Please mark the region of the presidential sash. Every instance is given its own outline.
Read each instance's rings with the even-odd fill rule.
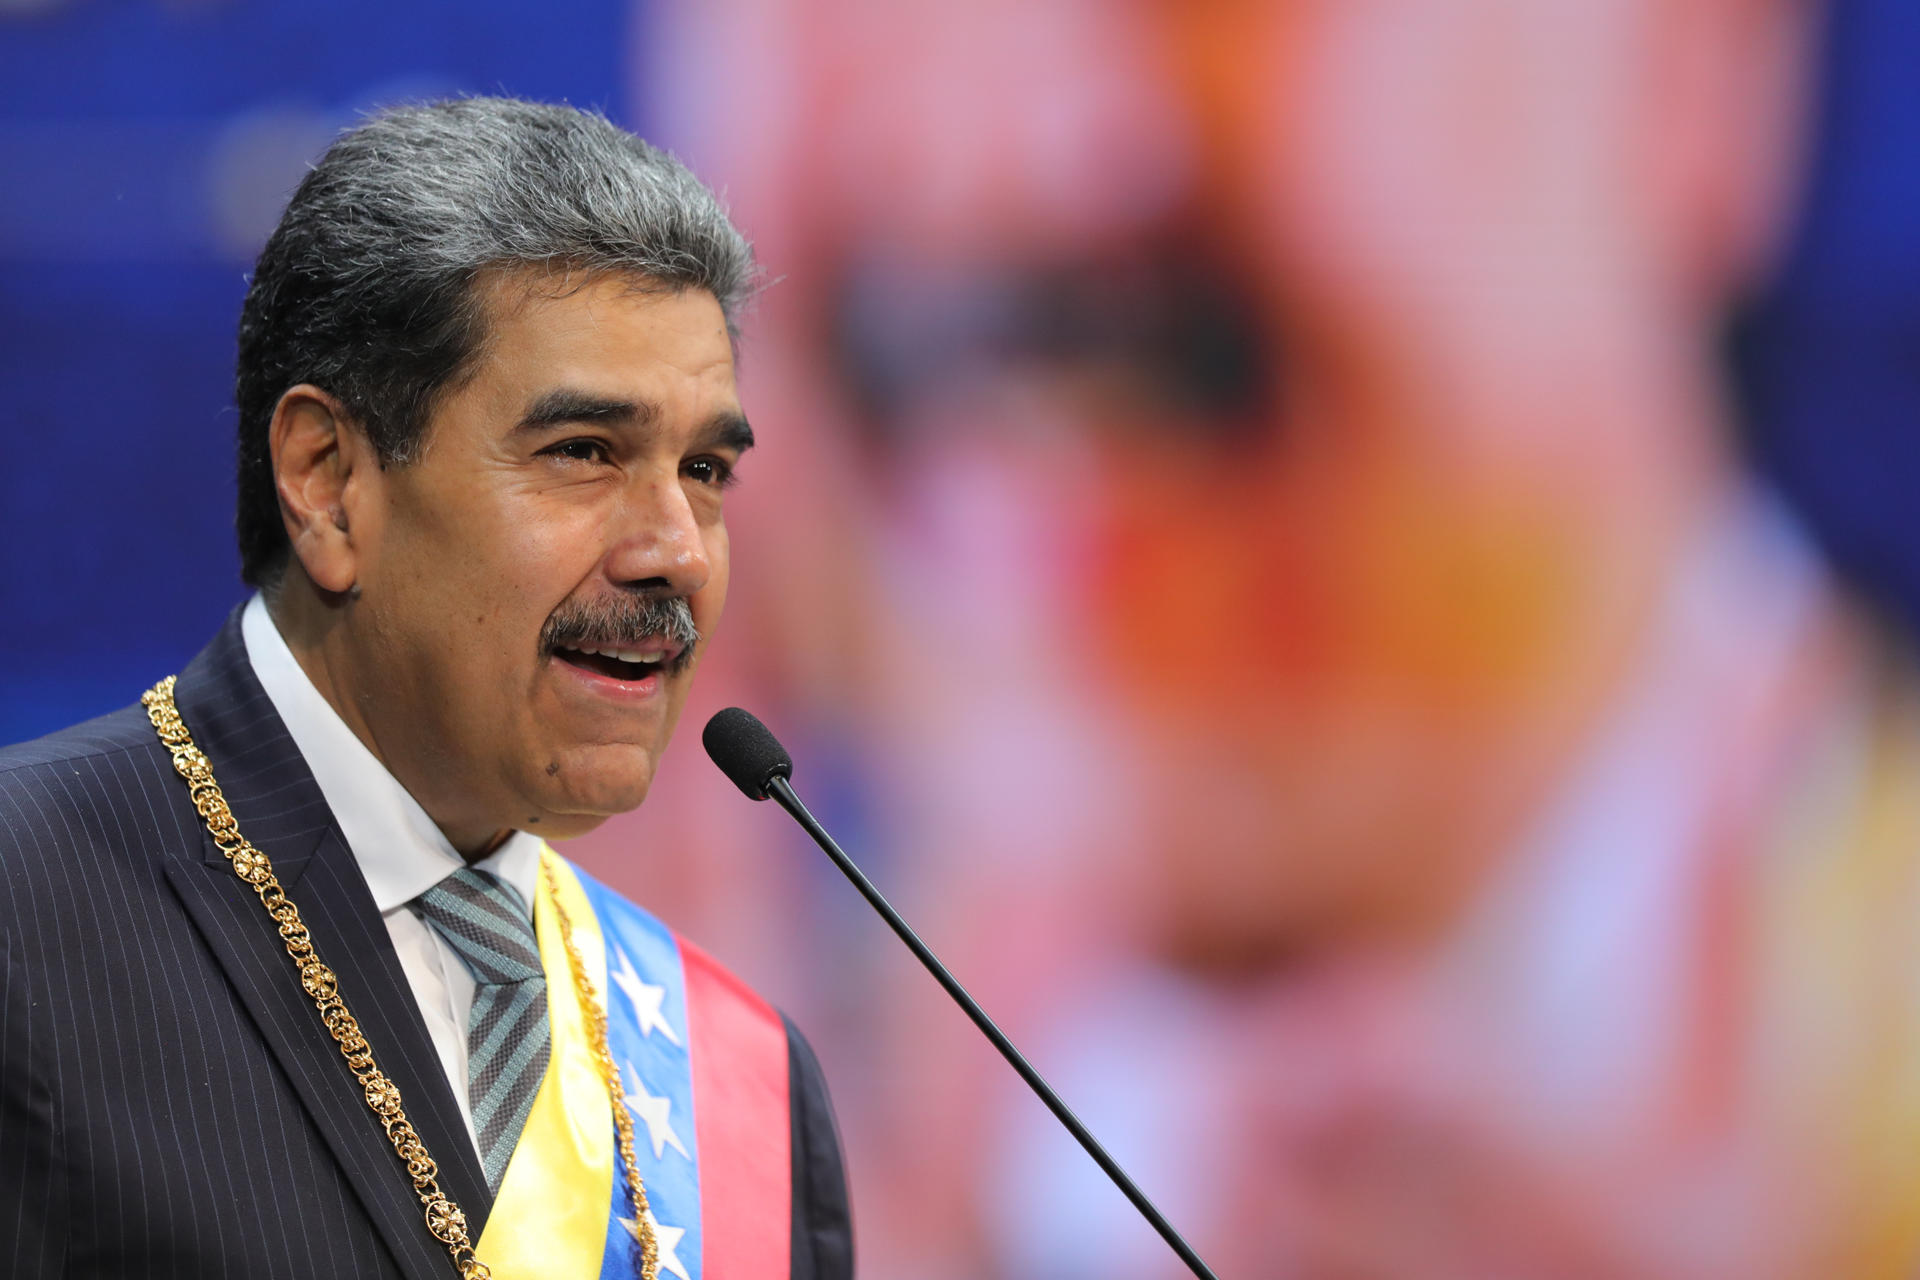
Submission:
[[[783,1280],[789,1271],[792,1202],[787,1038],[783,1021],[771,1007],[692,944],[543,846],[543,870],[534,907],[535,927],[550,993],[569,993],[575,985],[557,920],[555,893],[570,922],[589,981],[608,1013],[608,1043],[634,1124],[636,1160],[653,1217],[661,1276],[689,1280]],[[498,1280],[623,1280],[638,1273],[637,1234],[608,1098],[576,1001],[556,996],[547,1001],[553,1041],[549,1065],[475,1251]]]

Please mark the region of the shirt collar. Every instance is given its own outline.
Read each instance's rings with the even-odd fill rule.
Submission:
[[[241,628],[249,662],[314,777],[383,915],[397,910],[459,868],[468,865],[421,806],[337,714],[301,668],[268,613],[262,597],[256,593],[243,610]],[[527,833],[515,830],[499,848],[473,866],[496,875],[517,892],[530,911],[534,897],[542,841]]]

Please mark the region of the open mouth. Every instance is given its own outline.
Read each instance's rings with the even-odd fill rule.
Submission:
[[[557,647],[552,651],[555,659],[602,676],[636,684],[656,674],[676,672],[682,666],[685,650],[683,646],[660,640],[651,640],[637,648],[598,647]]]

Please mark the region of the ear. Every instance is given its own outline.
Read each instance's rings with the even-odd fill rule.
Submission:
[[[368,474],[379,470],[371,443],[334,396],[308,383],[287,389],[277,404],[269,428],[269,445],[279,503],[292,550],[308,577],[322,591],[338,594],[351,590],[358,576],[365,538],[356,539],[355,512],[363,508]]]

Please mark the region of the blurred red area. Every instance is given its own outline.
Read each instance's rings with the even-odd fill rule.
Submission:
[[[736,598],[690,715],[742,701],[782,728],[889,890],[1222,1275],[1308,1277],[1867,1277],[1911,1275],[1920,1257],[1919,703],[1907,644],[1864,611],[1742,463],[1714,340],[1728,310],[1772,265],[1799,191],[1819,11],[1794,0],[1217,0],[899,5],[869,0],[737,0],[664,9],[636,69],[668,143],[725,192],[772,278],[746,338],[743,388],[761,440],[735,508]],[[1177,1264],[887,937],[819,874],[775,814],[742,806],[683,742],[645,808],[574,847],[590,865],[738,964],[810,1026],[837,1090],[868,1277],[1173,1277]]]

